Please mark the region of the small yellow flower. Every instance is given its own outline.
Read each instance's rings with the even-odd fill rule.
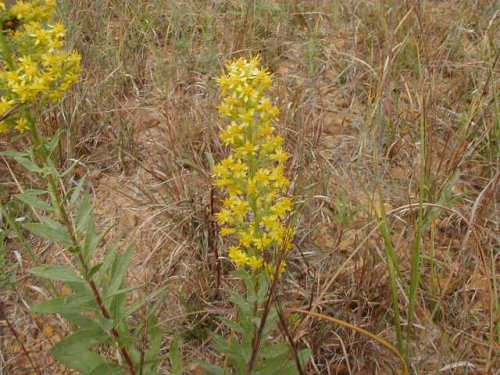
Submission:
[[[236,229],[228,227],[225,227],[220,230],[220,235],[223,236],[228,236],[233,234],[236,233]]]
[[[8,126],[6,122],[4,121],[0,121],[0,134],[5,133],[8,131]]]
[[[260,257],[254,256],[250,256],[249,258],[248,256],[247,262],[246,264],[253,270],[255,271],[261,268],[262,267],[264,262],[262,258]]]
[[[245,248],[249,248],[252,244],[254,237],[252,234],[246,231],[242,230],[243,231],[239,231],[238,234],[240,237],[239,245]]]
[[[272,213],[273,212],[278,216],[282,217],[292,210],[292,203],[290,199],[288,198],[284,198],[275,204],[271,209]]]
[[[0,100],[0,116],[4,115],[10,108],[11,110],[12,104],[3,97],[1,97]]]
[[[231,211],[226,209],[219,212],[216,215],[218,223],[223,225],[224,224],[230,224],[234,221],[233,218]]]
[[[27,120],[24,118],[20,118],[16,120],[16,124],[15,129],[22,133],[29,129]]]
[[[66,33],[65,25],[60,22],[56,22],[51,28],[54,35],[58,38],[64,38]]]
[[[236,265],[241,266],[245,266],[247,263],[249,258],[244,251],[232,245],[229,249],[229,257]]]

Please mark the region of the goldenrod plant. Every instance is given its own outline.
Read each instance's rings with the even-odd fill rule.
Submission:
[[[98,233],[84,177],[76,185],[66,186],[64,177],[70,173],[74,166],[60,172],[56,166],[54,152],[59,143],[61,129],[53,136],[46,135],[39,128],[39,122],[43,117],[47,105],[58,103],[66,92],[80,79],[81,57],[77,52],[64,50],[65,26],[55,18],[57,7],[56,0],[15,1],[9,7],[5,1],[0,1],[0,22],[3,26],[0,32],[0,133],[22,133],[31,146],[24,152],[2,152],[3,156],[11,157],[29,172],[37,176],[41,186],[26,190],[16,198],[35,210],[38,221],[25,224],[24,228],[36,235],[66,249],[72,255],[70,265],[48,264],[32,268],[30,273],[60,285],[65,284],[72,292],[59,295],[57,287],[50,291],[54,298],[40,303],[31,309],[36,313],[57,314],[70,322],[73,332],[55,346],[52,351],[53,355],[64,364],[82,374],[151,374],[155,372],[160,360],[159,356],[162,334],[156,323],[155,313],[159,303],[151,307],[139,325],[131,327],[128,318],[161,292],[128,305],[127,295],[133,288],[126,288],[125,278],[133,252],[133,246],[121,254],[117,245],[106,251],[102,261],[96,261],[95,252],[101,245],[106,232]],[[99,346],[115,349],[101,352],[94,350]],[[144,337],[150,337],[148,345],[144,345]]]
[[[292,207],[292,199],[281,196],[289,186],[289,181],[284,174],[284,164],[289,156],[283,149],[283,137],[275,134],[273,122],[279,111],[264,94],[272,83],[272,75],[260,66],[258,57],[250,60],[240,59],[230,62],[227,66],[227,73],[218,79],[224,98],[218,109],[220,114],[230,119],[230,124],[220,134],[221,140],[231,148],[231,154],[214,167],[215,185],[224,189],[226,196],[223,203],[223,209],[217,213],[217,222],[222,225],[221,235],[234,237],[236,245],[229,247],[229,257],[234,264],[240,267],[246,267],[256,273],[262,270],[272,275],[278,266],[280,272],[284,271],[285,263],[272,251],[278,249],[289,250],[292,244],[293,228],[287,225],[286,218]]]
[[[265,69],[261,67],[259,58],[254,57],[249,60],[241,58],[227,63],[226,73],[217,79],[223,98],[218,110],[221,115],[229,119],[229,125],[221,131],[220,138],[230,149],[230,155],[213,168],[215,184],[224,191],[223,207],[216,215],[221,228],[220,233],[232,243],[228,251],[229,259],[238,269],[234,274],[243,280],[246,288],[246,296],[242,296],[237,292],[231,292],[230,300],[237,309],[237,320],[222,319],[232,332],[229,339],[214,335],[214,341],[218,350],[225,354],[225,368],[208,365],[203,365],[210,373],[225,374],[233,371],[237,374],[253,374],[302,373],[302,368],[307,361],[308,351],[297,351],[291,337],[287,335],[288,342],[279,342],[279,338],[273,336],[279,316],[282,325],[287,323],[274,307],[277,279],[285,269],[285,255],[292,247],[293,228],[287,219],[292,210],[292,200],[284,196],[289,186],[289,180],[284,176],[285,162],[289,156],[283,149],[283,137],[277,135],[273,122],[279,113],[278,109],[265,94],[272,84],[272,75]]]

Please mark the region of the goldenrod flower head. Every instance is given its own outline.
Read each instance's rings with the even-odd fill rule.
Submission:
[[[61,22],[54,22],[57,4],[56,0],[40,0],[22,1],[18,0],[10,6],[6,6],[5,1],[0,1],[0,20],[15,20],[15,27],[2,31],[0,37],[2,41],[0,49],[0,55],[2,62],[0,66],[0,86],[2,90],[0,104],[0,115],[4,114],[12,107],[35,103],[42,105],[60,100],[64,92],[70,89],[79,79],[81,71],[81,56],[75,52],[63,50],[66,29]],[[4,119],[6,125],[1,127],[0,133],[4,132],[13,127],[22,132],[28,129],[27,125],[14,114]]]
[[[28,128],[28,123],[26,119],[21,117],[22,118],[17,119],[15,129],[19,131],[21,133],[25,132]]]
[[[264,94],[272,84],[272,75],[260,65],[260,59],[256,57],[249,60],[239,59],[229,62],[226,67],[226,73],[216,79],[221,89],[222,101],[218,108],[220,115],[230,119],[230,124],[221,130],[220,137],[223,143],[231,148],[231,154],[212,169],[216,186],[222,188],[226,195],[221,211],[216,214],[217,222],[222,225],[221,235],[234,237],[238,245],[229,247],[229,257],[235,265],[249,268],[254,271],[262,270],[271,273],[276,266],[270,250],[277,249],[290,250],[294,230],[286,224],[287,215],[292,211],[292,200],[280,196],[289,187],[289,181],[284,174],[284,164],[289,156],[283,149],[283,138],[275,134],[273,122],[280,112]],[[284,266],[280,265],[280,272],[284,271]]]

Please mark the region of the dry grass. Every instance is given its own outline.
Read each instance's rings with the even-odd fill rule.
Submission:
[[[166,349],[174,333],[182,336],[182,353],[192,374],[203,372],[189,361],[193,358],[219,359],[210,351],[209,332],[219,329],[216,314],[232,314],[222,289],[235,281],[228,278],[229,263],[222,259],[222,284],[217,291],[216,252],[224,255],[224,243],[218,238],[212,216],[220,198],[211,188],[210,165],[226,153],[218,140],[217,91],[214,80],[229,57],[259,54],[275,75],[274,95],[282,108],[279,127],[291,156],[288,169],[293,193],[298,199],[298,236],[281,289],[282,299],[297,308],[310,309],[365,329],[397,346],[387,255],[388,240],[396,253],[399,276],[397,288],[403,331],[408,331],[409,292],[412,252],[421,243],[420,281],[415,300],[415,319],[411,321],[411,368],[415,374],[499,374],[499,282],[498,162],[500,129],[500,9],[497,2],[485,0],[406,1],[316,0],[107,1],[67,0],[62,15],[69,20],[74,46],[83,54],[85,78],[46,123],[47,132],[55,125],[64,126],[68,134],[60,151],[62,164],[79,159],[95,197],[96,211],[103,225],[115,224],[115,233],[124,233],[122,241],[138,243],[130,282],[145,284],[148,291],[168,284],[170,293],[160,318],[170,336],[164,338]],[[328,321],[291,314],[297,340],[314,351],[308,374],[400,374],[399,358],[371,338]],[[15,291],[3,295],[4,313],[35,358],[42,355],[34,348],[41,331],[49,341],[55,333],[44,330],[44,325],[65,331],[60,321],[42,321],[26,312],[44,289],[23,273],[30,261],[12,255],[20,246],[14,237],[7,242],[7,260],[18,265],[15,276],[23,280]],[[2,325],[4,346],[2,374],[32,374],[35,370],[23,370],[17,361],[27,363],[21,351],[14,355],[12,347],[20,342]],[[0,160],[1,180],[7,203],[17,187]],[[43,260],[61,260],[61,252],[38,246]],[[52,367],[39,367],[42,374],[56,373]]]

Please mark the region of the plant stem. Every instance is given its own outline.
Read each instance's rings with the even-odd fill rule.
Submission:
[[[30,124],[30,133],[33,135],[35,156],[40,164],[48,169],[47,179],[50,193],[60,221],[65,227],[70,236],[73,248],[78,250],[77,255],[83,271],[83,276],[90,287],[102,315],[106,319],[110,319],[111,316],[104,302],[98,287],[89,275],[90,268],[81,252],[80,239],[66,207],[64,201],[64,196],[58,185],[59,177],[53,174],[51,167],[51,161],[50,156],[45,147],[45,142],[39,134],[32,118],[28,116]],[[131,375],[136,375],[136,371],[130,354],[126,347],[122,345],[121,335],[115,325],[111,330],[112,335],[126,364]]]
[[[273,297],[276,294],[278,276],[276,274],[272,281],[267,297],[265,301],[264,308],[262,315],[260,319],[260,324],[255,336],[253,337],[252,355],[247,368],[247,374],[251,375],[256,362],[263,333],[270,311],[272,305]]]

